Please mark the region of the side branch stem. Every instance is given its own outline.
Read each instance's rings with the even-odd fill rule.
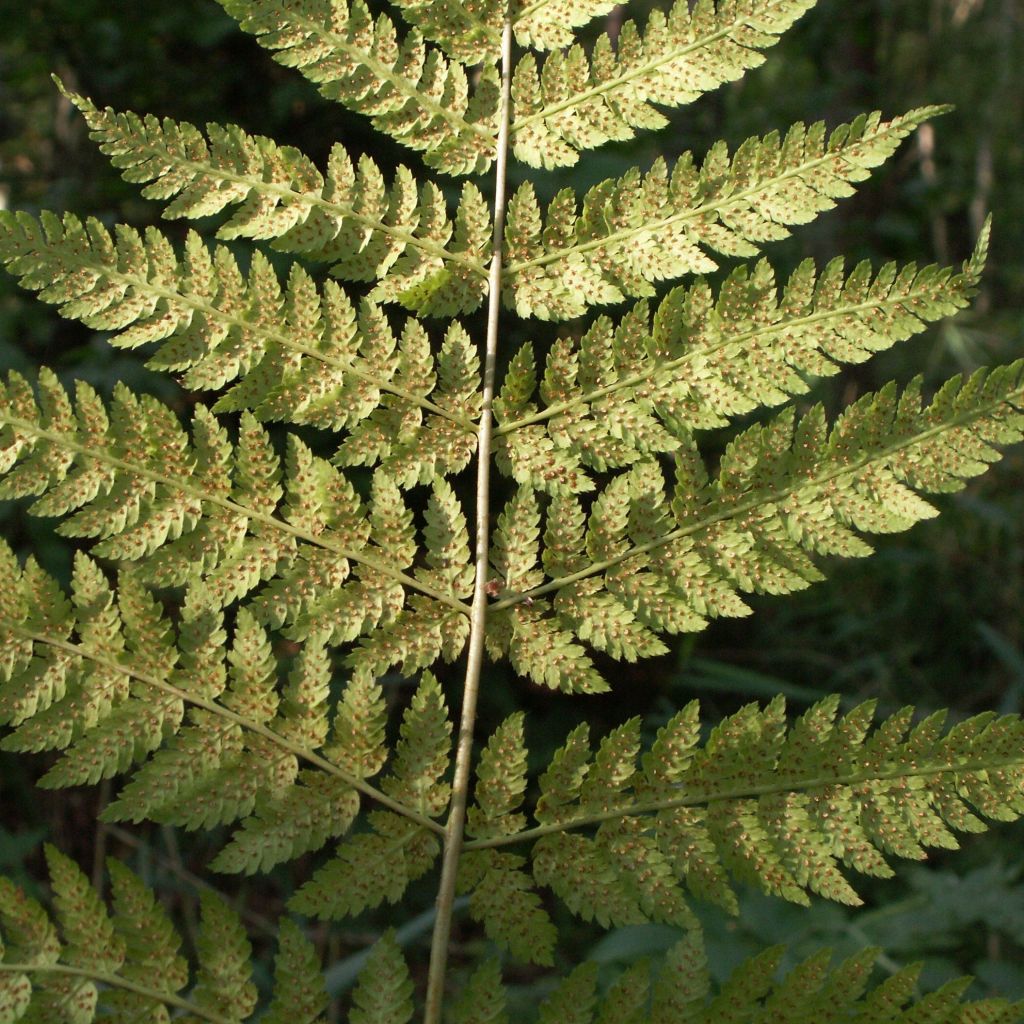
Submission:
[[[488,281],[488,311],[481,414],[478,433],[475,558],[475,585],[470,619],[471,627],[450,808],[446,828],[426,993],[424,1024],[440,1024],[457,872],[462,849],[472,763],[473,737],[483,657],[488,595],[490,525],[489,519],[492,418],[502,279],[502,247],[504,231],[510,112],[512,31],[511,18],[507,13],[502,33],[501,56],[502,91],[497,144],[493,221],[492,252]]]

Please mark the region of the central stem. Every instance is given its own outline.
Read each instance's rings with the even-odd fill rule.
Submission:
[[[473,737],[484,650],[488,594],[490,526],[489,521],[492,415],[501,295],[502,261],[510,110],[512,27],[510,16],[506,15],[502,36],[500,60],[502,85],[498,127],[493,218],[492,255],[488,278],[488,310],[481,413],[478,434],[475,548],[475,585],[470,619],[471,625],[453,783],[449,814],[445,829],[441,876],[438,890],[423,1024],[440,1024],[458,866],[462,849],[472,763]]]

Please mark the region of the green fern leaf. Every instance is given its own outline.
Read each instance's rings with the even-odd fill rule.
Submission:
[[[48,844],[45,851],[53,892],[54,910],[64,938],[64,954],[70,963],[102,973],[114,973],[124,963],[125,949],[99,897],[84,874],[73,862]]]
[[[349,681],[338,704],[331,737],[324,753],[353,777],[370,778],[377,774],[384,765],[388,749],[384,741],[387,711],[382,690],[379,683],[364,673],[356,672]]]
[[[532,378],[524,379],[515,410],[500,418],[499,437],[540,421],[550,422],[553,436],[597,470],[630,465],[651,451],[677,451],[691,430],[724,426],[736,415],[780,404],[808,390],[807,375],[828,376],[838,372],[839,363],[857,363],[923,329],[925,323],[947,316],[967,305],[983,267],[989,233],[986,226],[971,258],[957,274],[951,269],[884,266],[873,279],[865,262],[844,279],[842,260],[833,260],[819,277],[809,261],[802,263],[779,294],[771,268],[762,260],[751,270],[740,268],[727,279],[715,300],[706,281],[671,290],[652,315],[645,303],[638,303],[615,328],[609,318],[598,317],[576,345],[563,339],[551,349],[545,379],[553,378],[558,361],[572,360],[577,367],[563,394],[553,394],[541,412],[529,401],[533,393]],[[668,432],[652,444],[650,421],[654,415]]]
[[[538,571],[540,510],[534,492],[523,486],[509,502],[498,519],[493,541],[491,563],[503,584],[502,589],[513,593],[531,589],[543,582],[543,573]]]
[[[508,615],[509,625],[508,654],[515,670],[539,685],[572,693],[597,693],[606,691],[609,687],[594,667],[584,647],[574,641],[572,634],[544,615],[548,608],[547,602],[529,600],[530,604],[517,604]],[[500,629],[502,623],[500,619],[494,624]]]
[[[493,942],[521,961],[551,966],[557,934],[554,924],[533,887],[522,858],[492,850],[483,850],[465,856],[459,865],[459,889],[470,894],[469,910],[472,917],[483,924],[487,935]]]
[[[586,516],[581,504],[577,499],[566,496],[556,496],[549,505],[545,531],[542,558],[544,568],[548,575],[554,578],[571,575],[583,569],[589,564],[585,554],[585,532]]]
[[[469,540],[466,519],[453,489],[441,476],[433,481],[433,492],[426,507],[424,537],[426,562],[429,568],[418,575],[433,588],[450,593],[453,598],[465,598],[472,594],[474,573],[469,553]]]
[[[425,672],[410,705],[403,716],[400,739],[396,747],[391,773],[384,783],[384,788],[395,798],[404,801],[430,815],[439,815],[448,804],[450,788],[443,780],[448,770],[451,748],[451,724],[441,688],[433,673]]]
[[[400,7],[406,20],[420,30],[427,39],[437,44],[452,58],[470,66],[483,62],[495,63],[499,57],[503,9],[497,0],[490,0],[470,7],[453,0],[430,2],[426,0],[398,0],[396,6]]]
[[[911,729],[912,708],[889,718],[869,735],[873,707],[868,703],[837,719],[837,697],[818,703],[787,730],[783,703],[780,697],[763,710],[752,704],[717,725],[702,748],[696,748],[696,707],[684,710],[667,725],[636,771],[636,725],[622,727],[605,739],[592,766],[584,730],[576,729],[542,778],[536,832],[469,842],[466,850],[488,849],[535,835],[533,866],[536,881],[553,889],[577,915],[617,925],[655,919],[690,926],[689,913],[675,880],[682,877],[695,895],[710,899],[735,912],[736,904],[728,882],[729,873],[794,902],[806,903],[808,891],[848,904],[861,902],[838,866],[883,878],[893,874],[883,855],[923,859],[925,847],[956,848],[953,830],[978,831],[986,827],[977,815],[1011,821],[1024,812],[1024,763],[1018,751],[1023,722],[1015,716],[979,715],[942,734],[942,715],[933,715]],[[599,826],[593,839],[569,831],[583,824]]]
[[[866,950],[830,967],[828,950],[809,957],[780,978],[777,973],[783,950],[772,948],[740,965],[711,999],[707,959],[700,938],[690,935],[670,949],[651,986],[650,1014],[642,1017],[651,1024],[666,1024],[683,1020],[697,1024],[760,1020],[802,1024],[840,1018],[865,1024],[883,1021],[925,1021],[939,1023],[974,1020],[1011,1024],[1021,1008],[1001,999],[961,1003],[967,980],[949,983],[938,991],[915,1001],[914,990],[919,968],[904,969],[872,989],[868,989],[869,975],[878,950]],[[600,1024],[629,1024],[640,1019],[634,1009],[638,1002],[646,1003],[647,969],[644,964],[625,973],[603,1002]],[[549,1019],[592,1021],[589,1005],[581,1016],[572,1016],[574,1005],[566,998],[564,1017],[554,1016]],[[615,1005],[616,988],[625,981],[633,997]],[[593,1000],[593,979],[586,988],[579,982],[575,988]],[[563,983],[563,990],[569,989],[576,975],[585,971],[586,965]]]
[[[273,999],[262,1019],[267,1024],[314,1024],[327,1007],[328,999],[320,969],[319,959],[313,946],[294,922],[286,920],[281,922],[278,953],[275,962],[275,987]]]
[[[64,534],[101,537],[93,552],[106,557],[137,559],[149,554],[145,573],[151,582],[166,585],[190,584],[200,602],[224,606],[240,600],[281,571],[284,581],[268,586],[260,615],[280,626],[288,615],[302,615],[321,600],[348,600],[346,589],[337,586],[346,577],[350,558],[365,558],[366,576],[384,575],[438,599],[447,609],[462,607],[458,600],[404,574],[401,567],[365,549],[368,539],[361,505],[352,487],[325,463],[310,456],[300,441],[292,439],[288,473],[282,478],[280,463],[267,434],[251,415],[243,414],[238,446],[233,454],[206,410],[195,413],[192,445],[171,412],[151,399],[140,400],[118,386],[106,439],[87,438],[70,423],[59,429],[50,399],[41,397],[33,412],[28,404],[33,399],[23,379],[13,375],[0,401],[0,425],[19,436],[11,450],[20,461],[2,482],[7,494],[37,493],[80,478],[66,475],[73,463],[84,467],[87,477],[96,462],[111,471],[106,493],[95,495],[91,487],[63,497],[70,507],[83,506],[59,528]],[[374,617],[372,607],[356,622],[357,630],[370,632],[379,624],[382,607]],[[40,377],[42,395],[64,394],[53,376],[45,372]],[[49,452],[59,449],[68,454],[58,465],[49,460],[44,477],[39,474]],[[234,483],[226,492],[225,459],[233,463]],[[332,551],[333,563],[313,556],[313,549]],[[87,406],[95,397],[87,385],[78,386]],[[350,585],[361,599],[367,585],[360,579]],[[290,599],[289,592],[305,585],[302,599]],[[209,467],[209,474],[192,475],[193,468]],[[213,458],[206,453],[213,445],[220,450]],[[455,621],[453,637],[464,627]]]
[[[518,810],[522,803],[527,783],[527,752],[523,736],[524,714],[515,713],[504,721],[494,732],[481,752],[476,771],[475,804],[468,812],[467,833],[480,838],[496,835],[511,835],[525,827],[525,818]]]
[[[581,663],[587,654],[573,643],[573,635],[620,657],[629,657],[638,636],[653,650],[650,628],[696,628],[708,614],[743,615],[748,611],[734,591],[780,594],[802,589],[823,577],[809,556],[839,553],[861,557],[872,550],[853,531],[896,532],[936,513],[916,492],[953,492],[1000,457],[995,446],[1020,440],[1024,421],[1016,407],[1022,393],[1020,363],[945,384],[928,407],[922,408],[919,382],[912,383],[901,397],[891,387],[852,404],[829,432],[821,408],[813,408],[797,425],[791,409],[764,427],[753,427],[737,436],[725,450],[716,480],[708,483],[705,469],[692,455],[678,466],[672,517],[656,511],[666,505],[660,469],[649,462],[613,479],[592,508],[586,533],[590,567],[547,582],[527,594],[502,598],[494,607],[517,616],[517,627],[529,613],[534,636],[552,636]],[[669,595],[676,607],[671,616],[650,614],[641,589]],[[552,536],[575,529],[570,523],[547,527]],[[534,598],[551,591],[560,592],[553,604]],[[548,511],[564,515],[572,507],[563,502]],[[600,596],[588,603],[578,602],[585,590]],[[592,578],[603,574],[607,591],[603,594]],[[635,621],[648,632],[629,634]]]
[[[602,740],[593,763],[580,786],[580,804],[590,810],[605,811],[616,806],[623,791],[630,787],[636,770],[636,762],[640,747],[640,720],[633,717],[618,727]]]
[[[255,874],[324,848],[323,860],[289,901],[292,909],[327,922],[400,903],[441,862],[424,1020],[507,1021],[511,1014],[497,961],[466,969],[462,998],[446,1008],[443,987],[456,893],[487,940],[518,961],[551,966],[558,936],[544,888],[578,917],[609,928],[658,922],[684,934],[655,969],[638,962],[616,980],[580,965],[540,1005],[540,1024],[949,1021],[1010,1022],[1022,1009],[1001,1001],[962,1004],[963,981],[916,1000],[911,970],[869,990],[872,950],[833,966],[824,951],[781,973],[782,949],[765,950],[714,989],[692,899],[737,912],[737,881],[793,902],[861,902],[849,875],[891,876],[890,861],[957,847],[957,835],[1024,815],[1024,719],[987,713],[956,723],[904,709],[876,724],[870,703],[844,713],[833,696],[789,722],[782,699],[742,708],[703,732],[697,702],[673,713],[646,749],[639,717],[614,726],[592,747],[587,726],[573,729],[531,790],[523,714],[510,714],[474,754],[482,656],[506,660],[528,682],[572,694],[609,689],[596,664],[664,655],[664,635],[698,632],[714,617],[747,615],[746,594],[788,594],[821,579],[821,558],[869,554],[864,534],[896,532],[936,513],[925,496],[956,491],[1024,436],[1024,361],[948,382],[925,405],[919,380],[860,398],[830,422],[821,405],[795,411],[817,379],[862,362],[967,305],[982,273],[989,226],[962,269],[802,263],[783,284],[763,258],[710,281],[718,256],[747,258],[834,206],[941,107],[923,107],[889,121],[870,113],[827,134],[822,123],[794,127],[598,182],[580,199],[566,187],[546,199],[507,160],[553,169],[577,163],[581,153],[667,124],[665,114],[749,70],[815,0],[678,0],[640,26],[615,16],[587,51],[575,31],[612,10],[609,0],[394,0],[409,32],[361,0],[218,0],[278,60],[449,175],[496,173],[492,205],[472,180],[451,189],[333,145],[322,169],[300,151],[228,124],[207,127],[104,109],[60,86],[114,166],[174,218],[219,217],[219,239],[265,241],[282,259],[255,250],[241,265],[227,246],[54,214],[0,213],[0,261],[45,302],[196,389],[219,393],[189,415],[118,384],[109,403],[83,382],[70,394],[51,370],[0,384],[0,492],[89,546],[76,552],[69,590],[0,543],[0,720],[4,750],[56,752],[43,784],[75,785],[124,776],[102,818],[231,830],[213,868]],[[236,913],[204,894],[192,977],[167,914],[137,877],[111,866],[113,912],[67,858],[49,850],[54,917],[0,879],[0,1024],[265,1020],[319,1023],[329,1004],[313,945],[284,920],[269,1004],[258,1008],[250,945]],[[401,952],[426,915],[375,945],[352,997],[352,1024],[407,1024],[414,1016],[413,977]],[[557,322],[632,298],[629,308],[504,352],[502,311]],[[457,746],[447,696],[432,669],[467,655]],[[709,469],[695,434],[743,419]],[[473,546],[463,471],[478,459]],[[496,515],[491,465],[507,478]],[[512,41],[542,52],[511,58]],[[419,676],[405,696],[390,684]],[[350,965],[329,972],[332,993]]]
[[[666,724],[659,729],[652,748],[642,756],[642,781],[633,778],[634,785],[655,799],[672,794],[692,760],[700,738],[699,701],[693,700],[672,716]]]
[[[465,468],[474,454],[475,436],[468,428],[479,414],[478,367],[475,353],[464,330],[455,323],[448,330],[437,361],[436,387],[428,339],[423,329],[410,322],[402,333],[396,378],[406,393],[433,396],[421,406],[405,398],[382,394],[377,407],[351,430],[334,457],[335,464],[346,466],[379,464],[389,477],[405,487],[428,482],[437,476],[453,474]]]
[[[127,950],[126,961],[119,974],[129,983],[157,992],[177,992],[186,987],[189,980],[188,965],[179,953],[180,941],[166,912],[149,887],[119,862],[111,858],[106,862],[111,884],[114,912],[113,923]],[[118,1011],[128,1018],[134,1013],[139,1020],[159,1019],[163,1004],[159,999],[131,990],[113,990],[105,995],[105,1001],[114,1003]]]
[[[646,960],[640,960],[622,974],[603,994],[597,1024],[647,1024],[649,1018],[647,1013],[650,966]],[[686,1019],[679,1016],[678,1020]]]
[[[512,356],[493,404],[493,410],[496,422],[503,424],[536,411],[536,406],[530,402],[537,385],[536,361],[532,344],[525,343]]]
[[[606,850],[584,837],[570,833],[556,833],[544,837],[535,844],[533,855],[533,875],[538,884],[550,888],[572,912],[585,921],[594,920],[604,928],[645,923],[648,919],[627,880],[620,876]]]
[[[668,14],[653,10],[642,33],[632,21],[623,22],[614,51],[609,35],[600,36],[589,59],[580,45],[549,55],[539,70],[532,55],[523,56],[516,66],[512,88],[514,111],[511,132],[514,154],[529,166],[555,167],[576,164],[581,151],[633,137],[639,129],[660,129],[669,122],[653,105],[679,106],[763,63],[762,50],[771,46],[816,0],[740,0],[716,4],[711,0],[702,0],[693,7],[684,0],[676,0]],[[573,43],[571,28],[612,7],[600,0],[539,0],[524,3],[514,22],[520,42],[548,49]]]
[[[571,45],[574,39],[572,29],[580,27],[593,19],[610,12],[615,6],[614,0],[517,0],[513,7],[513,27],[517,41],[522,45],[544,50]]]
[[[747,140],[730,160],[724,144],[712,148],[698,171],[689,153],[678,160],[671,174],[662,158],[643,176],[636,167],[618,180],[609,179],[590,189],[578,214],[572,194],[562,193],[551,202],[543,228],[530,183],[524,183],[510,203],[506,244],[508,260],[505,299],[522,315],[562,321],[582,314],[592,304],[618,301],[628,295],[653,295],[655,282],[713,270],[717,265],[704,253],[705,248],[732,256],[753,256],[762,242],[788,237],[787,224],[806,223],[854,192],[851,183],[863,180],[921,123],[946,109],[927,106],[885,122],[877,111],[826,134],[824,123],[793,125],[783,139],[777,133]]]
[[[501,983],[500,964],[494,959],[486,961],[474,971],[455,1003],[452,1016],[453,1024],[508,1024],[505,990]]]
[[[185,1021],[213,1020],[239,1024],[251,1020],[257,994],[250,978],[249,947],[236,914],[217,898],[204,893],[196,946],[201,961],[190,992],[188,966],[178,953],[180,939],[149,887],[115,860],[109,863],[114,909],[112,918],[80,869],[49,846],[46,851],[52,881],[54,914],[65,940],[62,944],[45,910],[3,878],[0,882],[0,932],[7,945],[0,945],[0,1021],[39,1024],[89,1024],[97,1019],[165,1024],[172,1009]],[[274,998],[262,1019],[313,1024],[327,1004],[315,951],[291,921],[282,921]]]
[[[597,981],[597,972],[594,964],[584,963],[575,969],[541,1005],[537,1024],[591,1024],[596,1007],[597,997],[596,985]]]
[[[323,95],[370,117],[374,127],[422,154],[427,165],[451,174],[483,173],[493,161],[499,93],[493,65],[488,64],[471,97],[466,72],[459,63],[447,61],[439,52],[426,47],[415,31],[399,42],[394,24],[383,14],[375,19],[362,1],[315,0],[296,10],[280,0],[218,0],[228,13],[239,20],[241,28],[273,52],[277,62],[295,68],[316,84]],[[444,15],[434,5],[410,4],[431,33]],[[458,28],[454,35],[443,34],[451,46],[458,37]]]
[[[118,663],[118,656],[137,662],[139,674],[150,680],[167,681],[178,655],[167,642],[168,626],[155,604],[130,573],[122,573],[118,603],[98,567],[83,554],[76,557],[73,581],[76,612],[59,602],[65,613],[58,619],[34,623],[25,603],[0,627],[19,647],[26,641],[25,655],[37,650],[37,657],[14,668],[3,688],[6,718],[18,728],[2,741],[8,750],[73,749],[44,776],[43,785],[61,786],[96,780],[123,771],[161,744],[165,730],[172,731],[179,726],[184,708],[178,695],[167,691],[157,696],[149,686],[135,685]],[[32,602],[34,584],[45,579],[31,563],[23,576],[14,565],[5,583],[25,602]],[[68,643],[73,628],[78,633],[77,644]],[[44,589],[52,594],[53,582],[46,579]]]
[[[350,1024],[408,1024],[413,1015],[412,991],[413,985],[402,953],[395,940],[393,931],[385,933],[373,948],[361,974],[353,995],[354,1005],[349,1017]]]
[[[339,918],[388,901],[397,902],[411,881],[423,875],[432,865],[438,851],[437,839],[421,826],[390,812],[376,811],[368,817],[374,831],[358,834],[340,844],[334,856],[295,895],[290,904],[295,911],[327,918]],[[425,815],[439,815],[447,805],[450,790],[443,778],[447,771],[451,740],[451,726],[438,682],[432,674],[425,673],[404,718],[391,772],[383,781],[383,790],[399,807],[406,805]]]
[[[316,871],[311,879],[299,888],[288,903],[294,912],[329,920],[335,920],[360,913],[365,909],[396,902],[403,896],[409,884],[426,873],[433,865],[439,851],[436,838],[421,827],[395,814],[376,810],[368,819],[373,831],[357,834],[339,844],[331,860]]]
[[[501,472],[519,484],[555,497],[590,491],[594,486],[582,466],[580,457],[573,452],[559,449],[543,427],[525,426],[499,437],[495,463]]]
[[[257,991],[251,979],[251,947],[237,915],[218,898],[203,891],[201,895],[201,915],[197,946],[199,965],[195,985],[191,997],[198,1007],[232,1021],[244,1021],[257,1005]]]
[[[254,814],[244,819],[229,843],[209,865],[214,870],[231,873],[242,872],[249,874],[268,871],[278,864],[293,860],[305,853],[319,849],[330,839],[341,837],[349,830],[360,808],[359,796],[345,781],[319,773],[306,771],[298,774],[296,785],[270,796],[257,797]]]
[[[4,742],[8,747],[71,748],[47,775],[46,784],[57,786],[128,770],[142,753],[157,750],[104,813],[109,819],[154,817],[195,827],[243,818],[242,827],[217,864],[227,870],[258,870],[312,849],[347,830],[359,806],[351,787],[380,768],[380,752],[374,740],[382,711],[370,688],[353,685],[349,715],[340,715],[331,750],[339,756],[340,769],[327,765],[335,775],[297,774],[297,755],[312,759],[327,737],[326,701],[331,669],[322,645],[312,642],[300,651],[282,695],[278,694],[277,665],[266,635],[245,608],[237,613],[234,645],[225,659],[220,619],[205,609],[185,610],[178,647],[168,646],[167,627],[149,596],[129,577],[123,578],[119,602],[126,621],[127,648],[109,589],[93,563],[81,556],[76,565],[77,642],[68,643],[69,624],[50,634],[37,626],[33,636],[41,656],[13,663],[10,688],[3,686],[10,719],[24,722]],[[31,566],[22,576],[9,562],[8,591],[30,595]],[[16,637],[32,623],[24,603],[3,624]],[[137,639],[134,604],[150,615]],[[185,728],[179,732],[185,702],[196,705]],[[62,661],[47,660],[46,651],[62,650]],[[123,652],[121,664],[110,657],[117,649]],[[64,680],[71,671],[72,688]]]
[[[541,793],[535,810],[535,817],[540,823],[555,824],[569,820],[574,816],[573,807],[579,799],[585,779],[590,769],[591,749],[589,742],[589,728],[582,723],[570,733],[564,745],[555,752],[548,767],[539,780]]]
[[[60,961],[82,971],[64,975],[56,974],[45,977],[43,988],[34,1002],[49,1019],[62,1024],[76,1024],[92,1021],[96,1011],[98,996],[97,985],[88,977],[92,973],[103,975],[116,973],[124,962],[125,950],[100,899],[78,867],[50,846],[46,846],[46,854],[53,890],[54,912],[64,938]]]
[[[21,970],[13,971],[5,964],[5,968],[0,974],[0,1012],[5,1023],[18,1021],[23,1017],[35,1000],[37,1006],[40,994],[32,968],[48,968],[58,962],[61,954],[61,944],[56,930],[42,906],[5,878],[0,878],[0,960],[21,966]],[[49,1002],[45,988],[41,988],[44,1002]]]
[[[131,228],[118,226],[115,240],[98,221],[42,213],[39,222],[27,215],[0,211],[0,257],[27,287],[41,288],[41,298],[59,305],[61,314],[94,328],[115,331],[111,343],[126,348],[161,342],[148,365],[182,372],[185,386],[195,389],[216,389],[239,380],[217,403],[218,411],[253,409],[264,419],[285,419],[329,427],[354,425],[374,412],[382,392],[395,398],[395,408],[409,414],[418,410],[460,429],[455,436],[472,430],[472,402],[431,402],[434,377],[408,365],[406,338],[397,354],[390,326],[377,305],[366,299],[357,318],[350,300],[335,282],[327,281],[319,291],[304,270],[294,266],[283,289],[269,261],[257,251],[245,278],[227,248],[215,246],[212,256],[196,234],[189,232],[181,260],[156,228],[141,236]],[[91,391],[84,392],[90,407],[78,410],[82,431],[101,436],[107,431],[106,416]],[[459,312],[441,292],[435,291],[440,311]],[[63,511],[55,495],[51,514]],[[465,290],[470,310],[479,303]],[[104,482],[99,476],[89,484],[96,489]]]

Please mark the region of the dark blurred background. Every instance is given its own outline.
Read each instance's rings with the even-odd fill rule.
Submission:
[[[924,127],[853,198],[766,252],[782,278],[803,257],[955,263],[966,258],[987,213],[995,215],[991,258],[974,309],[823,385],[816,394],[835,408],[888,380],[923,373],[928,382],[1024,355],[1024,11],[1021,0],[822,0],[753,73],[677,113],[668,131],[585,156],[577,170],[533,175],[542,196],[569,182],[579,191],[609,175],[724,138],[731,144],[799,120],[837,123],[876,107],[889,115],[927,103],[955,103],[955,111]],[[839,692],[849,704],[874,697],[884,712],[910,702],[926,710],[948,706],[955,718],[987,709],[1020,713],[1024,699],[1024,582],[1023,451],[1017,450],[964,492],[940,502],[944,515],[903,535],[880,539],[873,560],[826,565],[829,581],[788,599],[753,599],[753,618],[715,624],[656,662],[616,669],[616,693],[583,706],[524,688],[495,669],[483,704],[483,731],[516,706],[531,711],[533,758],[542,765],[571,725],[585,715],[599,732],[630,714],[643,714],[650,733],[691,696],[701,696],[710,722],[747,701],[786,692],[795,711],[826,693]],[[231,121],[304,150],[322,165],[334,140],[387,166],[418,159],[372,132],[365,120],[323,101],[303,78],[277,65],[210,0],[34,0],[29,4],[0,0],[0,200],[10,208],[67,210],[140,227],[159,222],[160,208],[123,182],[88,140],[82,122],[49,81],[52,73],[99,104],[203,123]],[[970,841],[966,852],[902,872],[898,881],[860,886],[871,905],[859,914],[821,904],[808,911],[746,894],[738,922],[705,915],[717,974],[767,941],[790,941],[798,955],[826,943],[842,953],[870,943],[883,946],[882,971],[923,958],[926,986],[968,971],[978,976],[975,993],[1024,997],[1024,830],[1018,824]],[[179,836],[153,826],[95,832],[94,817],[110,788],[52,795],[31,790],[44,763],[0,755],[0,869],[31,885],[41,876],[38,843],[49,837],[99,876],[104,850],[126,857],[169,896],[188,928],[197,877],[223,837]],[[86,377],[105,392],[120,378],[183,409],[192,399],[95,334],[59,317],[0,276],[0,370],[49,364],[67,377]],[[405,936],[412,948],[424,942],[430,886],[414,890],[399,908],[317,933],[342,989],[353,956],[387,924],[421,920]],[[604,937],[566,920],[559,952],[567,964],[590,954],[611,968],[642,954],[656,955],[673,938],[666,928],[623,929]],[[259,937],[268,934],[290,888],[310,871],[308,858],[264,881],[222,880]],[[0,529],[23,554],[32,549],[52,571],[66,574],[69,555],[51,525],[0,505]],[[525,1006],[546,982],[529,970],[511,973]],[[480,952],[475,928],[456,930],[456,964]],[[642,21],[651,3],[637,0],[627,12]],[[171,237],[181,237],[181,224],[163,222]]]

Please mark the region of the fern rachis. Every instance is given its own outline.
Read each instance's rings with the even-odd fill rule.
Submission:
[[[552,965],[559,940],[552,903],[604,928],[656,921],[681,931],[658,972],[636,965],[600,993],[592,964],[572,970],[540,1008],[540,1020],[594,1022],[848,1019],[1018,1020],[1020,1009],[995,1000],[961,1006],[958,986],[915,1001],[911,970],[869,989],[871,950],[831,967],[824,952],[779,979],[777,949],[750,960],[712,997],[694,898],[739,912],[734,880],[802,905],[817,897],[858,905],[852,875],[891,876],[891,863],[1024,813],[1024,725],[1014,716],[977,715],[944,730],[942,714],[916,722],[907,708],[876,723],[873,703],[845,711],[830,697],[790,721],[782,699],[739,709],[702,737],[699,704],[677,710],[646,745],[636,718],[595,739],[576,727],[535,779],[528,775],[530,720],[516,711],[481,736],[479,692],[492,661],[539,686],[583,695],[610,688],[596,657],[638,662],[668,650],[663,637],[700,631],[712,617],[748,615],[745,593],[788,594],[821,579],[820,556],[870,554],[864,534],[900,531],[936,512],[921,495],[958,490],[1024,435],[1024,363],[953,379],[924,402],[919,381],[865,395],[834,417],[803,401],[814,381],[865,360],[967,305],[984,265],[988,228],[961,269],[803,263],[780,285],[763,248],[842,200],[940,107],[793,128],[600,181],[580,197],[565,189],[542,205],[530,180],[510,189],[507,165],[572,166],[587,150],[665,125],[663,113],[745,73],[812,0],[682,0],[583,49],[572,32],[610,11],[609,2],[395,2],[410,29],[354,0],[219,2],[278,59],[454,179],[495,171],[492,199],[464,180],[452,211],[436,182],[333,147],[323,172],[305,154],[239,128],[115,113],[61,86],[112,163],[173,219],[220,215],[219,239],[260,242],[244,272],[226,244],[53,214],[0,213],[0,259],[44,300],[210,396],[185,425],[171,407],[120,385],[108,400],[43,368],[34,384],[12,372],[0,392],[0,491],[92,546],[76,552],[69,594],[31,558],[0,548],[0,713],[7,751],[60,751],[42,784],[57,787],[123,777],[103,819],[234,830],[212,867],[251,874],[326,850],[289,904],[293,913],[335,921],[400,901],[415,880],[435,877],[437,898],[421,1018],[429,1024],[507,1019],[500,963],[488,959],[446,996],[452,916],[459,896],[487,939],[513,960]],[[163,1020],[171,1010],[216,1023],[247,1020],[257,1009],[248,939],[226,903],[204,896],[192,974],[173,926],[132,873],[113,865],[109,909],[69,859],[50,851],[53,915],[0,879],[0,1020]],[[353,996],[352,1022],[402,1024],[416,1015],[412,971],[393,931],[375,944]],[[327,1002],[317,953],[299,923],[282,920],[270,1022],[320,1020]],[[710,464],[699,436],[762,411]],[[517,318],[570,323],[546,344],[512,340]],[[413,684],[400,713],[388,704],[386,676]],[[711,284],[719,259],[752,260]]]

